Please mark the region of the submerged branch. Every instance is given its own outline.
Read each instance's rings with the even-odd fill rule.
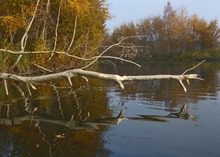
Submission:
[[[114,124],[118,125],[121,121],[126,120],[152,122],[169,122],[169,120],[167,119],[173,118],[189,120],[195,120],[199,117],[197,115],[193,115],[188,113],[187,109],[187,105],[186,104],[182,106],[178,112],[170,113],[167,115],[139,115],[136,117],[124,117],[123,115],[125,111],[124,109],[121,110],[117,117],[112,117],[100,118],[93,121],[86,121],[89,115],[83,120],[78,120],[80,121],[73,120],[72,116],[70,120],[66,120],[60,119],[62,120],[57,119],[53,119],[34,115],[28,115],[20,117],[0,118],[0,124],[9,125],[15,125],[20,124],[24,121],[30,121],[43,122],[52,124],[57,125],[64,126],[70,129],[76,129],[74,130],[85,129],[99,129],[99,126],[104,125]],[[33,113],[36,109],[34,109]]]

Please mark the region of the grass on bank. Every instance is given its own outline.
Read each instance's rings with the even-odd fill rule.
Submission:
[[[202,51],[189,52],[185,53],[181,53],[165,54],[155,55],[150,58],[147,59],[150,61],[175,61],[191,61],[204,60],[213,62],[216,61],[220,61],[220,48],[217,48],[213,49]]]

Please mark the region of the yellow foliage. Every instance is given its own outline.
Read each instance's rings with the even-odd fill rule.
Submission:
[[[23,28],[25,26],[24,21],[23,19],[17,16],[14,16],[6,15],[4,16],[0,16],[0,26],[4,28],[7,31],[5,32],[9,32],[16,33],[14,32],[18,31],[18,29]]]
[[[81,14],[86,12],[90,10],[89,9],[90,4],[88,0],[68,0],[68,5],[78,13]]]

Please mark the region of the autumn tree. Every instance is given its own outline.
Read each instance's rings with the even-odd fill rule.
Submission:
[[[205,20],[198,17],[199,16],[194,15],[190,20],[190,25],[192,29],[192,41],[195,49],[200,50],[206,50],[211,48],[215,48],[217,46],[217,42],[220,37],[220,30],[218,26],[218,24],[216,20],[211,20],[210,23],[206,22]]]
[[[186,7],[182,6],[179,10],[175,10],[169,1],[166,6],[165,4],[163,15],[153,16],[139,20],[135,26],[137,39],[135,44],[139,47],[140,45],[145,48],[139,51],[136,56],[145,56],[141,53],[144,51],[146,57],[147,56],[164,54],[168,54],[185,53],[195,51],[202,51],[216,47],[220,36],[220,30],[217,21],[215,20],[208,22],[201,18],[196,15],[189,16]],[[124,32],[122,28],[129,29],[129,24],[124,24],[114,30],[112,34],[113,42],[120,38],[115,35]],[[127,37],[131,34],[124,34],[124,37]]]
[[[153,49],[154,48],[150,46],[154,46],[148,42],[150,42],[154,41],[156,37],[154,36],[153,36],[151,24],[151,20],[149,19],[141,19],[137,24],[136,29],[137,27],[137,35],[139,36],[138,39],[138,44],[143,46],[144,47],[140,50],[139,51],[143,54],[148,53],[148,46],[152,48],[149,49]]]
[[[26,72],[37,67],[30,67],[37,64],[49,69],[56,67],[66,67],[83,66],[82,62],[79,62],[62,54],[53,53],[53,51],[66,51],[69,55],[73,54],[79,57],[85,56],[90,57],[98,53],[96,47],[101,44],[103,37],[105,20],[110,18],[107,5],[104,0],[87,0],[83,1],[67,0],[39,0],[35,1],[25,0],[15,0],[7,1],[1,0],[2,4],[0,8],[1,12],[0,21],[0,40],[1,48],[24,52],[27,51],[50,51],[46,54],[41,53],[33,55],[22,55],[17,59],[15,55],[8,57],[9,54],[5,54],[3,50],[1,53],[1,57],[4,65],[4,72],[8,69],[18,72]]]

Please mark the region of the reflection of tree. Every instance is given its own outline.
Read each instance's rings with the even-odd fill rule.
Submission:
[[[3,98],[0,104],[0,134],[7,133],[12,138],[6,138],[9,140],[0,139],[0,144],[12,149],[7,149],[8,153],[12,154],[16,151],[19,156],[68,156],[108,156],[109,152],[104,149],[104,142],[102,138],[103,133],[108,129],[108,126],[102,126],[97,130],[93,130],[95,125],[83,123],[83,120],[87,120],[91,121],[104,116],[111,116],[112,112],[108,107],[106,95],[106,91],[96,87],[100,86],[99,81],[91,81],[93,88],[87,88],[87,86],[81,86],[86,83],[83,79],[83,83],[80,79],[78,82],[73,83],[74,89],[70,88],[57,88],[56,85],[64,86],[66,85],[62,81],[58,82],[52,86],[39,86],[37,91],[32,92],[32,97],[24,94],[29,92],[25,91],[24,93],[20,87],[20,93],[16,90],[10,92],[11,98]],[[6,150],[0,152],[6,154]],[[16,92],[14,97],[12,92]],[[18,150],[14,148],[21,148]]]
[[[20,147],[20,150],[11,149],[11,154],[18,150],[19,155],[26,156],[40,156],[40,155],[45,156],[73,156],[77,154],[77,156],[107,156],[108,151],[103,149],[103,142],[101,136],[106,127],[95,131],[89,130],[70,130],[60,125],[55,125],[50,123],[42,122],[36,122],[24,121],[23,123],[17,126],[16,125],[7,127],[9,128],[10,136],[13,136],[10,141],[14,141],[12,147]],[[63,136],[57,136],[61,134]],[[7,145],[7,143],[4,144]]]
[[[2,118],[0,120],[0,124],[9,125],[16,125],[21,124],[25,121],[36,122],[35,126],[36,126],[41,130],[40,126],[39,128],[39,123],[44,123],[53,124],[57,125],[64,126],[67,128],[75,130],[90,130],[99,129],[99,125],[117,124],[124,120],[134,120],[151,121],[166,122],[168,121],[163,118],[175,118],[191,120],[196,120],[197,116],[188,114],[188,107],[186,104],[182,106],[178,112],[172,112],[167,115],[140,115],[137,117],[124,117],[123,115],[126,109],[122,109],[118,115],[119,116],[113,117],[100,118],[93,121],[89,121],[83,120],[78,121],[70,119],[71,120],[59,120],[43,117],[31,115],[24,116],[20,117]]]
[[[175,113],[171,113],[167,115],[142,115],[135,117],[123,117],[124,109],[115,117],[100,118],[93,120],[86,121],[82,120],[78,120],[70,119],[68,120],[56,118],[53,115],[53,119],[49,114],[47,117],[39,116],[38,115],[37,111],[33,113],[37,115],[28,115],[17,117],[11,117],[1,118],[0,121],[1,126],[3,125],[7,125],[8,130],[3,132],[7,132],[10,137],[8,141],[1,140],[2,144],[7,148],[13,148],[11,149],[5,149],[10,152],[5,151],[1,153],[14,153],[16,147],[17,152],[25,156],[29,154],[33,156],[47,155],[48,156],[70,156],[74,154],[80,154],[80,156],[108,156],[109,152],[103,148],[103,143],[102,134],[107,128],[109,124],[117,124],[124,120],[140,121],[167,122],[167,118],[193,119],[197,117],[189,114],[188,113],[186,104],[179,111]],[[17,147],[23,148],[18,150]],[[63,110],[64,116],[65,114],[65,110]]]

